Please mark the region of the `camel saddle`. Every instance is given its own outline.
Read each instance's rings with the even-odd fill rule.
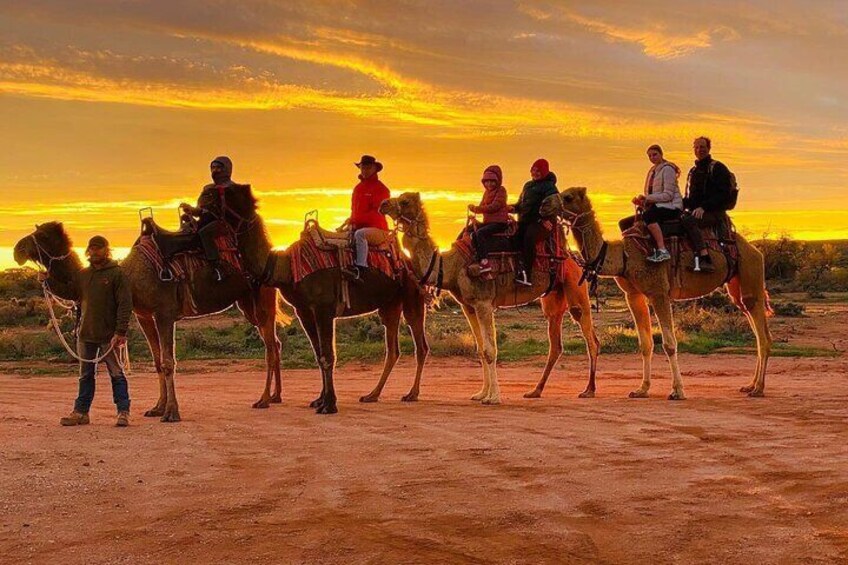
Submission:
[[[187,214],[181,214],[180,219],[180,228],[176,231],[166,230],[157,224],[152,216],[141,219],[141,236],[148,236],[152,238],[164,258],[169,258],[179,253],[198,250],[200,245],[197,236],[196,221]]]
[[[316,219],[312,218],[307,220],[304,225],[304,229],[301,234],[301,239],[308,239],[312,241],[318,249],[325,251],[336,251],[339,249],[350,249],[354,248],[353,232],[350,228],[333,231],[322,228]],[[376,249],[388,249],[390,240],[388,238],[386,243],[377,245],[369,244],[369,248]]]

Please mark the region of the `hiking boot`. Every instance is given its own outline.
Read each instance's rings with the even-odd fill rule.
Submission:
[[[119,411],[117,416],[116,425],[118,427],[127,427],[129,424],[129,411]]]
[[[704,256],[696,255],[694,261],[694,265],[692,269],[693,272],[711,273],[715,271],[715,267],[710,257],[708,256]]]
[[[479,262],[479,273],[482,274],[488,273],[492,271],[492,268],[490,263],[488,259],[484,259]]]
[[[669,252],[665,249],[655,249],[653,253],[647,257],[647,260],[654,263],[659,263],[670,260],[671,256]]]
[[[356,265],[352,265],[347,267],[343,267],[341,270],[343,276],[351,280],[357,281],[361,279],[361,270],[362,268]]]
[[[517,271],[514,281],[518,284],[525,286],[533,286],[529,279],[526,270]]]
[[[60,419],[60,424],[63,426],[68,426],[85,425],[90,423],[89,414],[85,414],[74,411],[72,411],[69,415]]]

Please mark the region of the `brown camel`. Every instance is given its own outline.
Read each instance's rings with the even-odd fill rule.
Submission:
[[[497,404],[501,401],[497,375],[497,345],[494,313],[496,308],[516,306],[528,303],[540,297],[542,309],[548,324],[549,352],[544,372],[535,388],[523,396],[530,398],[540,397],[553,367],[562,353],[562,321],[566,310],[579,325],[587,345],[590,371],[588,385],[579,397],[593,397],[596,389],[595,379],[599,342],[594,330],[587,286],[579,284],[580,268],[569,256],[568,278],[564,283],[555,285],[549,294],[542,296],[551,284],[546,272],[534,272],[531,288],[518,285],[511,280],[506,284],[498,284],[494,281],[471,277],[466,271],[464,258],[454,249],[441,253],[429,233],[429,222],[418,192],[409,192],[383,202],[380,211],[392,217],[403,231],[402,245],[411,255],[415,275],[432,286],[441,278],[441,288],[449,292],[460,304],[475,337],[483,369],[484,383],[482,389],[471,398],[486,404]]]
[[[275,391],[271,395],[268,389],[253,407],[266,407],[281,400],[280,351],[281,345],[276,332],[278,317],[278,292],[272,287],[251,285],[240,274],[231,273],[221,282],[214,281],[212,271],[208,265],[191,276],[185,286],[160,280],[156,267],[138,249],[134,248],[120,265],[131,285],[135,314],[149,345],[159,379],[160,395],[156,405],[144,414],[148,417],[160,417],[162,422],[175,422],[180,420],[174,380],[176,362],[174,339],[176,322],[182,319],[204,316],[225,310],[235,303],[252,325],[256,326],[265,345],[267,378],[275,377]],[[61,223],[50,222],[36,227],[35,232],[19,241],[15,247],[14,256],[19,265],[30,259],[44,266],[52,276],[68,282],[83,266],[71,246],[71,242]],[[256,201],[246,189],[226,202],[243,220],[238,230],[238,247],[246,272],[259,278],[271,247],[263,222],[256,212]]]
[[[772,342],[766,318],[771,311],[764,283],[763,255],[740,235],[735,235],[738,252],[738,273],[728,279],[728,263],[720,252],[710,251],[716,270],[712,273],[697,273],[681,268],[682,284],[672,285],[668,262],[659,265],[648,262],[644,253],[631,240],[605,242],[585,187],[573,187],[546,199],[541,209],[542,214],[548,218],[558,214],[571,228],[584,258],[590,265],[601,258],[597,271],[600,277],[612,277],[625,294],[626,300],[636,325],[643,363],[643,379],[640,388],[630,393],[631,398],[647,398],[651,382],[651,363],[653,344],[649,304],[653,307],[662,331],[663,348],[669,360],[673,377],[672,391],[668,398],[675,401],[685,398],[678,360],[671,301],[692,299],[705,295],[724,285],[733,301],[745,314],[756,336],[758,355],[757,367],[751,384],[740,389],[751,397],[764,395],[766,366]],[[692,264],[692,252],[680,254],[682,264]],[[605,259],[602,251],[606,243]]]
[[[336,358],[335,337],[335,319],[340,318],[356,317],[377,311],[385,330],[386,355],[381,376],[375,388],[368,394],[360,398],[360,402],[377,402],[388,378],[400,355],[399,340],[399,328],[402,315],[410,328],[414,341],[417,366],[414,383],[409,393],[401,398],[408,402],[418,400],[423,369],[429,350],[425,334],[426,298],[413,278],[405,271],[394,279],[373,268],[365,270],[360,280],[348,282],[349,304],[343,302],[343,276],[339,269],[325,269],[314,272],[295,284],[293,276],[290,251],[274,251],[268,256],[267,280],[281,291],[285,299],[294,309],[311,343],[322,377],[321,395],[309,404],[320,414],[329,414],[338,412],[334,381],[334,371]]]

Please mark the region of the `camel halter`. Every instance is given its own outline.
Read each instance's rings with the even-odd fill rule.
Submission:
[[[444,272],[443,267],[443,259],[437,248],[433,253],[431,257],[427,268],[423,276],[419,278],[418,283],[421,286],[425,286],[434,287],[436,296],[440,296],[442,289]],[[396,222],[396,230],[409,236],[421,240],[426,239],[429,235],[428,230],[423,221],[423,210],[419,210],[415,218],[410,218],[402,214],[399,215]],[[435,269],[437,274],[435,283],[429,282]],[[401,228],[405,225],[406,229]],[[412,231],[408,230],[412,227]]]
[[[99,356],[100,347],[94,359],[84,359],[70,346],[61,329],[53,304],[57,304],[66,310],[71,310],[75,308],[75,302],[62,299],[50,290],[46,279],[41,284],[50,319],[51,325],[64,348],[73,358],[80,362],[97,364],[111,354],[115,348],[112,343],[103,354]],[[44,266],[44,271],[49,275],[53,262],[66,260],[73,252],[69,250],[65,255],[55,256],[42,247],[33,233],[30,237],[36,247],[38,258],[37,265]],[[116,353],[116,359],[120,367],[130,373],[130,365],[128,349],[125,343]],[[45,256],[50,261],[44,261]]]
[[[579,223],[586,218],[591,218],[595,216],[594,210],[578,213],[572,212],[568,210],[562,209],[557,212],[567,229],[581,234],[580,253],[582,261],[578,261],[583,270],[578,285],[588,282],[590,295],[594,296],[597,304],[598,300],[598,296],[597,292],[599,283],[599,277],[603,268],[607,256],[608,246],[608,242],[602,239],[601,247],[594,259],[589,260],[587,257],[586,240],[585,234],[588,229],[588,222],[584,222],[584,226]]]

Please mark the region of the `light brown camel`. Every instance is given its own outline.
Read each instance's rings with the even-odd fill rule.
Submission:
[[[240,274],[230,273],[224,281],[216,282],[208,265],[193,275],[185,285],[161,281],[156,268],[141,252],[134,248],[120,264],[124,274],[130,282],[133,296],[133,309],[149,345],[159,379],[160,395],[156,404],[144,414],[148,417],[160,417],[163,422],[175,422],[181,420],[175,389],[174,376],[176,364],[174,338],[176,321],[183,319],[204,316],[224,310],[236,303],[250,323],[256,326],[265,345],[267,378],[275,377],[275,391],[271,395],[268,388],[254,407],[267,407],[270,402],[281,402],[280,352],[281,345],[276,332],[278,316],[278,293],[273,287],[249,285]],[[30,259],[44,266],[52,276],[67,282],[82,268],[81,261],[71,246],[71,242],[61,223],[50,222],[36,227],[35,232],[19,241],[15,247],[14,256],[19,265]],[[271,245],[261,219],[256,212],[256,202],[248,189],[228,200],[227,205],[247,221],[239,228],[238,247],[246,271],[258,278],[262,273]]]
[[[758,355],[757,367],[751,384],[740,389],[750,396],[764,396],[766,366],[772,342],[766,318],[771,311],[764,283],[763,255],[740,235],[735,235],[738,251],[738,273],[728,280],[728,265],[722,253],[710,250],[716,269],[713,273],[694,273],[680,266],[682,281],[681,285],[672,285],[669,262],[658,264],[648,262],[644,253],[631,240],[605,242],[585,187],[572,187],[546,199],[540,211],[546,217],[559,216],[569,225],[586,261],[591,264],[603,256],[602,248],[607,249],[598,269],[599,277],[613,277],[624,293],[636,327],[643,361],[643,379],[640,388],[630,393],[631,398],[647,397],[651,382],[651,364],[653,344],[649,304],[653,307],[662,331],[663,347],[669,360],[673,376],[672,391],[668,398],[675,401],[685,398],[678,360],[672,308],[672,300],[693,299],[705,295],[724,285],[733,301],[745,314],[756,336]],[[692,252],[681,254],[680,260],[684,266],[693,262]]]
[[[486,404],[497,404],[501,401],[497,373],[497,344],[494,312],[496,308],[522,305],[541,297],[541,305],[548,324],[549,352],[544,372],[535,388],[523,396],[530,398],[540,397],[552,369],[562,352],[561,333],[564,314],[567,310],[580,327],[587,345],[589,360],[589,382],[579,397],[593,397],[595,393],[595,376],[599,344],[593,326],[587,286],[579,284],[580,268],[569,256],[568,278],[564,283],[555,285],[550,293],[542,297],[550,283],[548,272],[534,272],[531,288],[515,284],[511,277],[507,284],[470,277],[466,270],[464,258],[454,249],[441,253],[429,233],[429,222],[418,192],[409,192],[383,202],[379,211],[392,217],[403,231],[402,244],[411,255],[414,273],[427,284],[435,285],[440,278],[441,288],[447,291],[459,302],[474,335],[483,368],[484,382],[482,389],[471,398]]]
[[[416,371],[413,387],[401,399],[406,402],[416,401],[419,395],[422,373],[429,349],[425,333],[426,299],[414,278],[405,270],[394,279],[373,268],[365,270],[360,280],[350,282],[348,287],[349,303],[343,302],[342,275],[339,268],[318,270],[295,284],[291,263],[291,248],[285,251],[274,251],[269,255],[266,269],[268,282],[279,288],[285,299],[294,309],[309,339],[322,376],[322,392],[310,405],[320,414],[332,414],[338,411],[334,383],[334,373],[336,357],[335,322],[337,318],[357,317],[377,311],[385,330],[386,355],[381,376],[375,388],[367,395],[361,397],[360,402],[377,402],[388,378],[400,355],[399,340],[399,329],[402,315],[410,329],[415,343]]]

